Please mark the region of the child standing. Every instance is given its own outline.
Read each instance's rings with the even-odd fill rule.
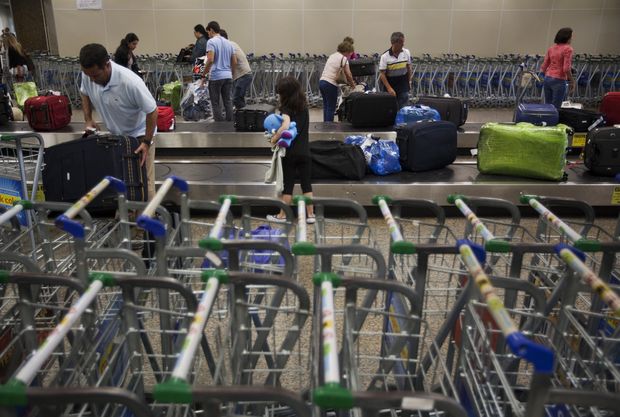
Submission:
[[[297,128],[297,137],[286,151],[286,156],[282,159],[283,177],[283,189],[281,199],[287,205],[291,204],[296,172],[299,176],[302,192],[304,196],[312,198],[311,169],[311,160],[308,140],[309,120],[309,115],[306,97],[297,79],[290,75],[281,79],[276,86],[276,90],[279,96],[279,110],[283,118],[281,126],[271,139],[271,144],[275,145],[280,138],[283,131],[288,130],[292,121],[296,122]],[[282,210],[279,214],[266,216],[269,221],[281,223],[286,221],[285,214]],[[307,223],[312,224],[316,221],[312,205],[307,205]]]

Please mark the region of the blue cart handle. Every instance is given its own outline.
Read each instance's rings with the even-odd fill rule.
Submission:
[[[188,192],[188,185],[185,180],[175,176],[168,176],[165,180],[141,214],[137,219],[137,225],[142,228],[152,233],[154,236],[159,237],[164,236],[166,232],[166,226],[160,221],[154,218],[157,208],[161,203],[171,188],[174,186],[182,192]]]

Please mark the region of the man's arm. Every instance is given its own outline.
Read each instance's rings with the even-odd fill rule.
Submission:
[[[88,96],[81,94],[82,109],[83,111],[86,129],[93,129],[98,130],[98,126],[93,119],[92,114],[92,104]]]
[[[214,51],[207,51],[207,61],[205,65],[205,69],[202,75],[204,79],[209,73],[210,69],[214,62],[214,59],[215,55]]]
[[[386,70],[380,70],[380,79],[382,83],[386,89],[389,94],[393,96],[397,96],[395,91],[392,87],[387,79],[387,77],[385,74]]]
[[[235,53],[233,48],[233,52],[231,55],[231,70],[233,78],[234,79],[236,68],[238,61]]]
[[[140,165],[143,166],[146,162],[148,151],[151,145],[157,123],[158,113],[157,108],[152,112],[147,114],[146,119],[146,129],[144,139],[135,152],[137,154],[141,154],[140,159]]]

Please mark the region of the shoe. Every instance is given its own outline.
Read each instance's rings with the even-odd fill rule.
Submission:
[[[268,221],[276,223],[285,223],[288,221],[286,220],[288,219],[279,217],[276,215],[267,215],[266,218]]]
[[[316,219],[314,215],[310,215],[312,216],[307,216],[306,221],[307,224],[315,224]]]

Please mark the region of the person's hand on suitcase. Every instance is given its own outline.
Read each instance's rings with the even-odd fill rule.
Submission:
[[[85,123],[85,131],[82,137],[85,138],[93,134],[96,134],[99,130],[98,126],[95,121],[92,120]]]
[[[150,146],[146,141],[143,141],[135,151],[134,153],[136,154],[140,154],[140,165],[142,168],[146,162],[148,153]]]

